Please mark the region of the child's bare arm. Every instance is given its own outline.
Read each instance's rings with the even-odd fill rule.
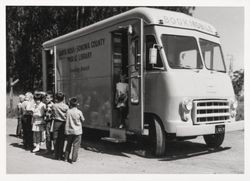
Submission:
[[[80,119],[82,123],[86,120],[85,119],[81,111],[80,114]]]

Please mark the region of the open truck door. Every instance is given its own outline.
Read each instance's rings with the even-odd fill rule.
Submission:
[[[55,92],[55,88],[56,84],[55,83],[55,62],[56,58],[55,53],[55,47],[51,47],[53,48],[43,49],[42,52],[42,58],[43,64],[42,62],[43,68],[42,66],[43,76],[43,91],[54,93]]]
[[[113,84],[114,96],[116,91],[115,86],[119,79],[121,72],[127,75],[126,82],[128,83],[129,89],[127,107],[128,105],[128,112],[126,122],[125,129],[118,129],[120,123],[121,115],[116,107],[116,103],[114,102],[113,116],[113,120],[112,125],[110,129],[110,136],[102,139],[119,143],[120,142],[126,142],[126,134],[131,133],[141,134],[143,130],[144,110],[144,90],[143,67],[143,20],[134,20],[127,23],[117,27],[117,29],[111,32],[112,38],[112,43],[113,77]]]
[[[142,133],[143,129],[144,121],[144,85],[143,52],[143,21],[142,19],[136,23],[131,25],[132,27],[132,32],[129,36],[128,39],[128,54],[129,52],[128,59],[128,77],[129,89],[128,110],[127,129],[137,133]]]

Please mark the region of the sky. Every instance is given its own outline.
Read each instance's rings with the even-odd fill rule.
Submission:
[[[220,36],[221,40],[222,48],[224,52],[224,56],[227,66],[229,65],[229,57],[233,57],[233,70],[243,69],[244,67],[244,7],[198,7],[200,6],[196,7],[193,13],[193,16],[197,18],[207,22],[213,25],[217,30]]]

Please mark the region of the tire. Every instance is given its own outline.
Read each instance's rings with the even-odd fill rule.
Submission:
[[[207,146],[211,148],[217,148],[221,146],[224,140],[225,133],[222,133],[218,134],[204,135],[203,137]]]
[[[160,123],[156,118],[154,118],[150,121],[149,126],[149,135],[150,145],[150,149],[153,155],[157,157],[161,157],[165,154],[166,146],[166,135],[162,125]]]

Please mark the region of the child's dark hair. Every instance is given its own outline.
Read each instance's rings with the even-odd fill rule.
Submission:
[[[72,99],[71,97],[69,101],[70,107],[76,107],[78,105],[78,101],[76,97],[72,97]]]
[[[34,100],[37,101],[38,100],[42,101],[43,97],[41,94],[35,94],[34,96]]]
[[[64,99],[64,94],[62,92],[58,92],[57,94],[56,92],[55,98],[58,102],[62,102]]]

